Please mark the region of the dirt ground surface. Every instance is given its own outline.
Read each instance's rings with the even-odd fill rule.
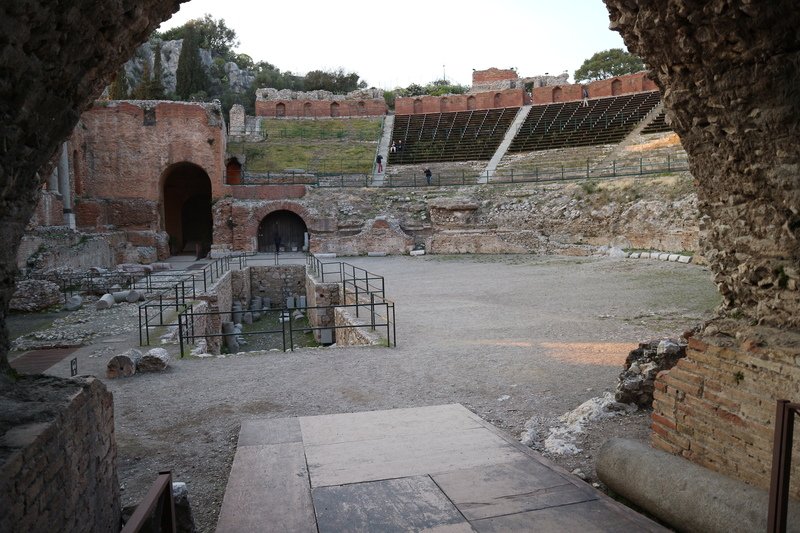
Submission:
[[[79,373],[99,376],[113,393],[120,482],[125,506],[138,502],[161,469],[172,469],[175,480],[186,482],[199,531],[214,531],[242,420],[250,418],[276,418],[456,403],[461,403],[492,424],[518,437],[528,422],[544,438],[559,416],[589,399],[613,390],[627,354],[638,342],[657,337],[675,336],[710,317],[719,300],[707,268],[693,265],[602,257],[472,256],[341,258],[386,278],[387,297],[396,302],[397,348],[305,348],[292,353],[272,352],[211,358],[175,358],[167,372],[114,380],[105,379],[105,365],[112,355],[138,345],[135,305],[123,304],[106,311],[83,310],[75,317],[82,329],[96,332],[83,338],[87,345],[77,351]],[[597,482],[593,459],[605,439],[616,436],[648,440],[649,411],[641,411],[592,423],[576,444],[582,452],[569,456],[548,456],[569,471],[580,467],[589,482]],[[69,376],[69,359],[51,367],[48,374]],[[58,321],[70,320],[60,313]]]

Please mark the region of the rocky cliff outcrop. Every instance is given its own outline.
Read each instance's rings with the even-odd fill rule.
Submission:
[[[629,49],[644,59],[662,90],[667,113],[689,157],[692,175],[697,179],[703,251],[710,264],[728,310],[762,324],[800,329],[800,146],[798,142],[800,102],[796,95],[800,77],[800,12],[792,0],[721,0],[710,2],[650,2],[631,0],[605,0],[611,16],[611,28],[621,32]]]

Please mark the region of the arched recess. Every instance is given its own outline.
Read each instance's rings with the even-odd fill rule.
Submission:
[[[357,111],[359,115],[365,115],[366,113],[366,105],[364,101],[359,101],[357,104]]]
[[[419,99],[415,99],[413,103],[413,111],[416,115],[417,114],[422,112],[422,101]]]
[[[559,87],[555,87],[552,92],[552,102],[558,102],[562,101],[562,89]]]
[[[281,251],[299,251],[303,249],[308,228],[303,218],[290,210],[276,210],[266,215],[259,225],[257,237],[258,252],[274,252],[276,245],[276,236],[280,237]]]
[[[303,107],[305,117],[312,117],[313,115],[312,105],[310,102],[306,102]]]
[[[163,172],[161,180],[162,186],[163,227],[169,236],[171,253],[206,253],[212,243],[213,229],[213,221],[211,209],[211,182],[209,176],[200,166],[186,162],[172,164]]]
[[[333,102],[330,107],[330,116],[333,117],[339,117],[340,115],[340,107],[338,103],[334,102]]]
[[[622,92],[622,82],[618,79],[614,79],[611,84],[611,92],[612,96],[620,95]]]
[[[242,166],[236,157],[231,157],[226,164],[226,183],[233,185],[242,183],[241,182]]]
[[[281,117],[285,117],[286,115],[286,107],[284,103],[281,102],[276,105],[276,117],[280,118]]]
[[[449,102],[447,98],[443,97],[440,101],[440,112],[446,112],[448,109]]]
[[[499,93],[495,93],[493,100],[493,107],[498,108],[502,106],[501,104],[502,100],[502,95]]]
[[[470,110],[474,110],[476,107],[476,98],[473,96],[469,96],[467,99],[467,109]]]

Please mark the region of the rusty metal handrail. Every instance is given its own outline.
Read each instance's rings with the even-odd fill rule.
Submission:
[[[785,533],[787,525],[787,516],[793,435],[794,421],[795,414],[800,412],[800,404],[792,403],[788,400],[778,400],[776,410],[772,468],[769,498],[768,525],[767,529],[768,533]]]
[[[162,471],[132,515],[123,528],[121,533],[138,533],[145,527],[154,516],[160,525],[160,532],[176,533],[176,519],[172,488],[171,471]]]

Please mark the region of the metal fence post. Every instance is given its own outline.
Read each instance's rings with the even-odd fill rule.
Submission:
[[[768,524],[767,531],[771,533],[786,532],[787,518],[789,483],[791,464],[793,429],[795,413],[793,407],[788,400],[778,400],[776,410],[772,466],[769,501]]]

